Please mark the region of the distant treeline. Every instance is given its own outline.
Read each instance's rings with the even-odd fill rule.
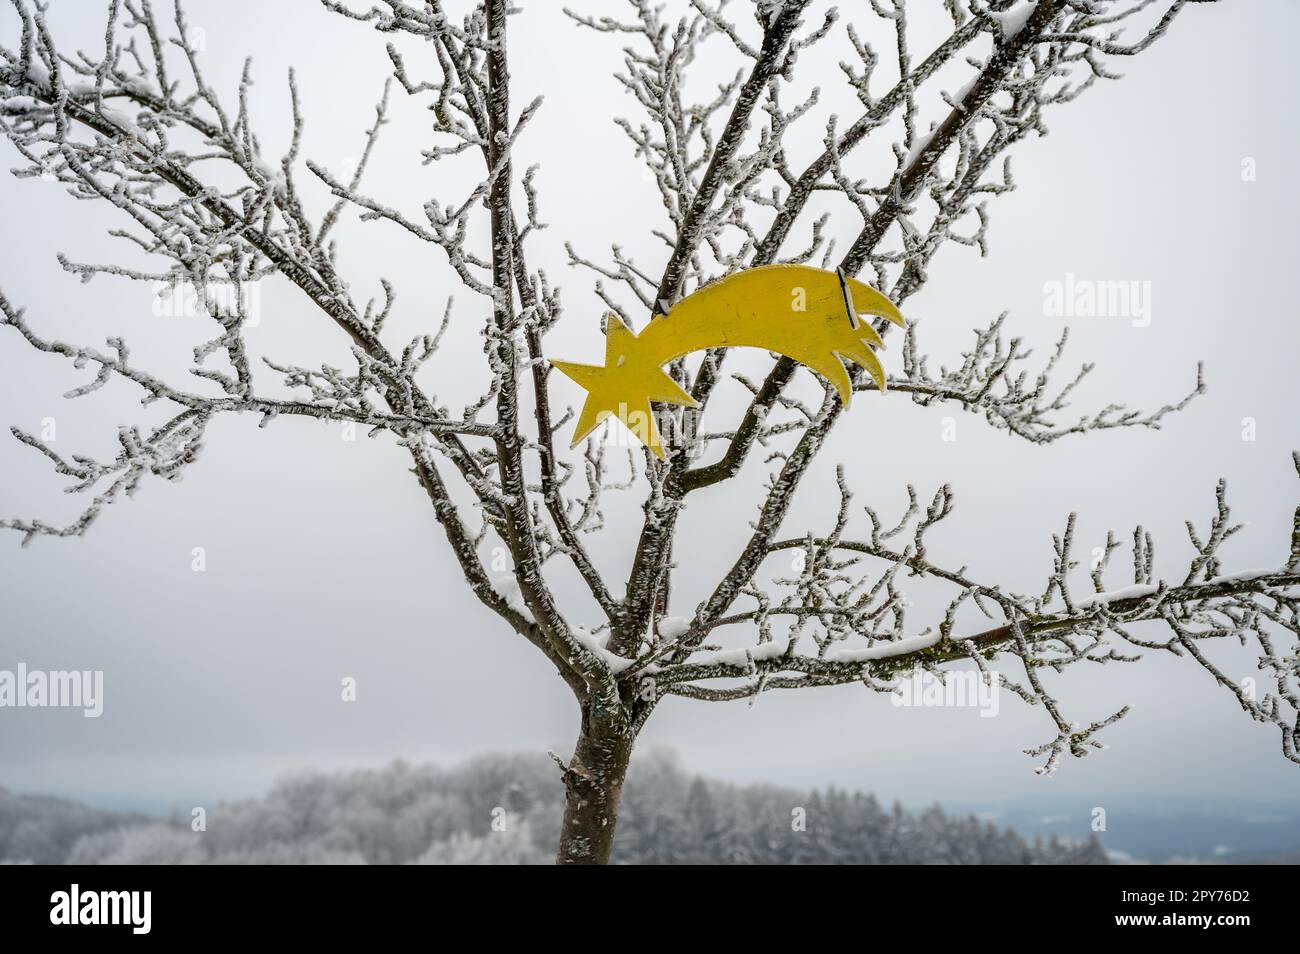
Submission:
[[[553,858],[563,799],[556,765],[544,757],[489,754],[452,769],[396,763],[384,768],[337,774],[311,773],[284,778],[264,798],[205,807],[205,831],[193,832],[189,809],[168,821],[99,810],[65,800],[0,792],[0,861],[9,863],[200,864],[214,863],[497,864],[549,863]],[[873,796],[836,790],[806,793],[769,786],[735,786],[683,772],[671,755],[657,751],[641,758],[625,789],[614,861],[629,864],[901,864],[1103,864],[1107,857],[1098,842],[1033,841],[971,817],[950,819],[937,806],[915,814],[881,806]]]

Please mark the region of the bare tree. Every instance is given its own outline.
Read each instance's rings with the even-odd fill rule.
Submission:
[[[103,54],[72,53],[55,44],[41,4],[12,0],[22,22],[15,48],[1,50],[0,111],[7,137],[28,164],[16,174],[57,179],[73,197],[116,206],[127,224],[117,235],[158,267],[61,262],[72,275],[186,283],[213,321],[213,339],[195,351],[190,384],[167,382],[133,363],[126,341],[110,337],[107,351],[48,339],[3,295],[3,324],[32,346],[94,373],[73,398],[121,377],[175,412],[155,430],[122,426],[116,459],[66,458],[36,437],[13,430],[91,501],[70,526],[6,519],[24,537],[81,535],[104,510],[154,476],[176,480],[199,456],[208,423],[218,414],[257,412],[264,426],[286,415],[354,422],[403,446],[474,595],[550,660],[578,700],[582,722],[572,757],[559,761],[567,798],[558,860],[599,864],[609,859],[622,785],[636,736],[664,696],[723,702],[779,690],[853,683],[890,692],[900,675],[969,661],[987,676],[996,660],[1024,671],[1003,684],[1051,720],[1048,740],[1027,750],[1050,773],[1064,755],[1085,756],[1126,709],[1080,725],[1045,688],[1040,675],[1081,662],[1133,662],[1145,650],[1189,657],[1237,699],[1246,715],[1279,728],[1284,756],[1297,762],[1300,514],[1280,566],[1225,573],[1219,551],[1236,530],[1221,483],[1208,529],[1187,525],[1193,552],[1184,577],[1157,581],[1150,533],[1132,532],[1130,585],[1108,592],[1102,578],[1122,542],[1110,535],[1086,596],[1073,591],[1074,516],[1059,535],[1042,594],[1016,594],[930,552],[926,535],[952,512],[954,492],[945,484],[927,501],[909,486],[906,512],[887,518],[868,506],[864,533],[852,532],[850,480],[838,470],[839,516],[824,531],[782,531],[791,502],[843,410],[833,387],[814,405],[793,395],[794,362],[774,359],[761,382],[722,374],[730,355],[720,349],[673,363],[671,372],[700,408],[657,407],[668,457],[618,449],[599,433],[574,455],[555,445],[568,417],[553,412],[543,338],[562,316],[559,293],[527,256],[542,227],[534,170],[516,170],[511,153],[542,101],[511,102],[507,0],[486,0],[456,19],[438,1],[381,0],[369,9],[323,0],[325,8],[386,35],[423,40],[418,64],[387,45],[399,93],[428,102],[438,138],[422,155],[429,163],[482,161],[483,179],[468,195],[402,212],[395,196],[363,190],[364,169],[387,118],[387,88],[349,182],[300,156],[302,117],[292,73],[293,144],[277,162],[263,157],[248,118],[251,72],[246,68],[232,108],[205,79],[180,3],[164,17],[149,0],[109,0]],[[926,281],[934,254],[948,242],[985,248],[988,202],[1014,187],[1007,150],[1044,127],[1044,117],[1165,35],[1187,0],[945,0],[951,32],[931,50],[913,50],[906,0],[870,0],[871,23],[847,28],[859,61],[841,67],[861,106],[859,116],[809,129],[816,97],[786,102],[799,61],[837,29],[835,10],[806,18],[809,0],[761,0],[736,12],[695,0],[673,21],[650,0],[631,0],[626,19],[571,17],[627,44],[622,82],[644,114],[619,121],[663,195],[665,260],[651,271],[617,249],[601,264],[569,246],[571,263],[598,272],[597,293],[631,328],[704,283],[739,269],[776,262],[813,262],[865,276],[901,305]],[[402,345],[384,340],[395,288],[363,306],[339,271],[332,229],[348,205],[445,259],[486,312],[484,394],[460,415],[430,397],[421,371],[442,340],[433,330]],[[1115,427],[1156,428],[1204,388],[1148,414],[1116,405],[1063,421],[1075,387],[1091,367],[1058,381],[1064,338],[1040,366],[999,319],[978,331],[960,366],[933,371],[910,324],[887,393],[958,406],[1033,444]],[[769,472],[750,537],[689,618],[669,614],[681,507],[691,495],[765,466]],[[241,288],[279,272],[349,339],[355,367],[310,369],[250,354]],[[587,536],[602,528],[607,493],[638,493],[644,517],[627,581],[614,587],[591,558]],[[685,80],[707,40],[741,63],[734,77],[706,100],[691,99]],[[814,196],[837,198],[863,225],[842,253],[825,235],[825,215],[794,234]],[[916,627],[900,584],[909,575],[952,587],[951,602],[928,626]],[[1210,656],[1216,639],[1252,647],[1267,693],[1235,681]],[[583,629],[554,593],[559,563],[577,571],[602,621]],[[706,408],[723,386],[746,389],[748,409],[720,430],[703,429]],[[851,164],[869,141],[892,158],[892,172],[874,184],[853,175]],[[825,144],[806,169],[791,168],[783,143],[795,127]],[[965,57],[975,78],[955,95],[934,90],[936,73]],[[481,555],[499,537],[513,559],[512,577],[494,581]],[[721,627],[752,629],[754,645],[727,651],[708,642]],[[921,128],[922,96],[947,103],[942,122]],[[854,374],[855,390],[876,390],[870,379]],[[291,397],[267,395],[263,375]],[[486,217],[487,245],[470,237]],[[888,53],[865,40],[881,33]]]

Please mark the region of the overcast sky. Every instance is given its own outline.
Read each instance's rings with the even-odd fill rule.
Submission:
[[[1040,590],[1051,565],[1051,536],[1076,509],[1081,547],[1142,522],[1157,536],[1158,570],[1186,572],[1185,519],[1209,520],[1216,479],[1226,477],[1237,517],[1250,523],[1229,548],[1227,571],[1282,563],[1299,486],[1288,458],[1299,442],[1295,281],[1300,194],[1295,187],[1300,68],[1292,55],[1300,8],[1287,0],[1188,7],[1161,43],[1119,66],[1127,75],[1047,117],[1052,133],[1016,151],[1018,191],[993,202],[989,257],[950,245],[906,309],[938,363],[956,360],[972,328],[1009,309],[1011,331],[1045,345],[1072,322],[1071,364],[1095,360],[1099,369],[1074,406],[1080,414],[1113,400],[1153,408],[1186,393],[1203,358],[1210,391],[1160,431],[1106,432],[1036,448],[952,409],[918,409],[901,396],[856,402],[827,457],[845,461],[859,500],[899,513],[909,481],[927,496],[944,481],[954,486],[958,512],[935,537],[936,556],[1015,590]],[[107,694],[101,719],[59,710],[0,710],[0,785],[120,804],[194,804],[262,791],[271,778],[298,767],[352,767],[402,759],[451,761],[485,750],[569,751],[577,717],[569,692],[538,653],[479,606],[463,583],[403,454],[387,440],[345,442],[335,424],[229,418],[212,425],[204,457],[178,485],[146,485],[134,500],[110,509],[84,540],[0,538],[0,668],[103,669]],[[993,720],[969,710],[900,709],[856,686],[764,695],[754,707],[670,700],[658,709],[638,745],[675,747],[689,768],[731,779],[859,787],[912,802],[987,803],[1038,796],[1098,805],[1298,800],[1300,769],[1281,758],[1276,730],[1251,723],[1196,665],[1154,658],[1133,666],[1081,669],[1056,682],[1073,718],[1091,722],[1130,701],[1135,712],[1104,735],[1110,749],[1042,780],[1021,750],[1053,735],[1047,716],[1007,699]],[[612,118],[636,107],[612,77],[623,40],[579,29],[551,3],[528,0],[511,26],[516,109],[540,92],[546,101],[520,145],[521,166],[538,161],[544,231],[532,253],[565,288],[565,320],[547,341],[548,354],[585,360],[599,355],[599,302],[588,275],[565,268],[564,241],[595,258],[617,242],[654,271],[664,259],[649,230],[663,227],[662,207]],[[272,156],[285,144],[286,68],[297,67],[307,123],[304,154],[337,171],[354,161],[388,69],[383,38],[306,0],[193,0],[188,6],[214,80],[231,96],[244,56],[255,58],[254,120]],[[0,177],[0,286],[39,330],[90,345],[123,333],[142,366],[180,368],[200,329],[153,316],[149,288],[101,279],[83,286],[54,260],[112,261],[122,253],[104,230],[124,223],[45,182]],[[0,420],[36,432],[53,416],[60,449],[111,454],[116,424],[155,420],[123,385],[76,403],[59,398],[86,375],[24,347],[13,333],[0,336]],[[359,291],[390,275],[399,291],[394,340],[435,323],[455,285],[438,252],[352,215],[339,231],[343,268]],[[471,179],[419,165],[417,152],[431,143],[426,112],[398,96],[367,189],[388,203],[415,212],[427,198],[456,199]],[[753,498],[720,488],[691,502],[675,613],[686,617],[746,534]],[[286,281],[262,289],[258,347],[293,363],[346,362],[346,348]],[[1151,322],[1064,319],[1044,314],[1044,284],[1067,278],[1150,282]],[[0,442],[0,512],[60,522],[78,512],[43,458],[8,438]],[[459,407],[480,383],[479,305],[463,292],[446,352],[432,366],[437,393]],[[100,49],[104,29],[85,4],[54,0],[51,19],[66,48]],[[825,527],[833,488],[830,464],[811,477],[786,529]],[[856,115],[832,53],[800,60],[828,107]],[[595,550],[615,575],[627,572],[631,505]],[[742,65],[725,38],[711,39],[702,75],[724,77]],[[0,11],[0,43],[15,46],[15,16]],[[846,241],[859,223],[841,213],[831,230]],[[860,157],[859,175],[878,167],[884,144]],[[340,702],[340,679],[357,679],[358,701]],[[958,440],[941,440],[943,417],[955,416]],[[205,548],[207,572],[191,571],[193,548]],[[797,149],[820,149],[815,121]],[[574,8],[604,12],[614,4],[575,0]],[[1241,440],[1245,417],[1256,420],[1257,440]],[[1242,181],[1243,160],[1254,160],[1255,181]],[[5,142],[6,170],[19,159]]]

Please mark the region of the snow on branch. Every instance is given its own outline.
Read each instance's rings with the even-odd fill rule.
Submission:
[[[1070,405],[1071,394],[1096,367],[1088,362],[1061,385],[1052,380],[1068,342],[1069,329],[1063,331],[1046,361],[1035,371],[1026,366],[1034,354],[1019,338],[1004,339],[1002,331],[1007,316],[1005,312],[987,326],[974,331],[975,343],[963,353],[961,364],[933,374],[917,342],[918,321],[907,325],[903,350],[903,374],[888,379],[888,392],[909,393],[915,403],[924,406],[951,401],[965,410],[982,413],[990,425],[1034,443],[1047,444],[1065,436],[1115,428],[1136,427],[1159,429],[1165,416],[1182,410],[1206,389],[1199,363],[1194,388],[1177,401],[1145,413],[1114,402],[1069,423],[1056,423]],[[874,390],[875,384],[867,379],[858,385],[861,390]]]
[[[1119,713],[1082,730],[1061,715],[1061,704],[1045,686],[1040,674],[1084,662],[1100,664],[1134,662],[1145,652],[1159,651],[1190,658],[1231,694],[1250,718],[1279,728],[1284,756],[1299,762],[1300,694],[1300,545],[1277,566],[1224,573],[1221,548],[1241,527],[1232,522],[1224,483],[1217,488],[1214,514],[1204,532],[1187,522],[1193,554],[1180,581],[1154,579],[1152,536],[1140,526],[1132,532],[1130,584],[1107,591],[1103,580],[1122,544],[1110,534],[1089,576],[1091,592],[1082,597],[1073,592],[1075,516],[1053,540],[1056,558],[1042,595],[1017,594],[973,576],[968,567],[945,565],[932,555],[927,534],[952,513],[953,491],[944,485],[924,507],[909,486],[909,506],[897,521],[885,522],[873,508],[865,508],[870,531],[864,538],[848,536],[852,495],[842,469],[837,473],[842,506],[829,533],[771,542],[768,554],[795,554],[795,572],[745,590],[755,607],[711,618],[701,613],[675,627],[642,670],[651,674],[659,692],[712,701],[751,698],[769,689],[861,682],[874,691],[893,692],[900,676],[964,660],[985,671],[999,658],[1015,659],[1026,674],[1023,685],[1002,674],[1001,684],[1027,702],[1047,710],[1059,732],[1051,742],[1028,751],[1049,757],[1042,768],[1053,771],[1062,755],[1086,756],[1093,734],[1120,717]],[[912,578],[946,584],[954,594],[938,620],[916,632],[912,626],[913,605],[903,584]],[[740,625],[756,627],[761,640],[753,647],[718,651],[705,642],[717,629]],[[1229,665],[1240,665],[1240,652],[1216,663],[1217,645],[1250,646],[1256,675],[1246,678],[1229,676]],[[998,625],[974,632],[958,616],[967,606]],[[1300,507],[1290,527],[1293,540],[1300,539]],[[1145,634],[1153,627],[1169,631],[1163,639]],[[1274,687],[1259,696],[1255,681]]]
[[[45,339],[27,323],[20,309],[3,298],[4,326],[19,333],[34,349],[66,357],[95,376],[67,396],[86,396],[117,376],[144,390],[143,402],[164,401],[179,406],[173,422],[147,438],[126,427],[123,456],[111,464],[84,463],[77,490],[96,493],[93,506],[72,526],[58,529],[36,520],[5,521],[29,540],[36,534],[83,533],[104,506],[135,490],[146,472],[177,478],[195,457],[203,427],[214,414],[253,412],[265,425],[283,415],[345,421],[390,434],[417,457],[417,471],[427,489],[436,488],[435,511],[454,542],[467,534],[428,456],[415,450],[428,440],[478,492],[485,510],[499,505],[466,438],[496,439],[498,426],[452,415],[428,397],[415,375],[436,350],[441,335],[423,335],[395,354],[380,339],[397,298],[391,282],[382,279],[382,304],[359,305],[337,270],[337,246],[328,239],[342,208],[337,204],[314,222],[296,182],[304,118],[296,79],[289,75],[290,147],[278,158],[264,156],[248,116],[253,70],[245,63],[232,110],[207,80],[181,4],[167,23],[143,0],[109,3],[103,58],[63,54],[50,31],[45,7],[16,0],[21,32],[17,48],[0,50],[0,129],[26,163],[16,175],[60,182],[74,198],[112,206],[126,225],[111,232],[133,256],[158,263],[146,269],[117,263],[78,263],[60,258],[65,270],[83,280],[141,281],[213,323],[214,337],[193,350],[190,387],[134,367],[123,339],[109,339],[110,353]],[[253,357],[245,333],[255,322],[249,290],[273,272],[286,276],[319,309],[326,324],[343,332],[357,364],[353,373],[329,367],[307,369],[271,356]],[[386,117],[388,93],[385,88],[349,186],[357,189]],[[269,369],[279,385],[302,393],[294,399],[263,396],[256,385]],[[463,567],[471,578],[482,575],[476,554],[459,547]],[[102,493],[84,479],[91,475],[114,482]],[[509,610],[480,586],[477,591],[500,613]]]

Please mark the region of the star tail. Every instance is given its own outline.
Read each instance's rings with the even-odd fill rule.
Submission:
[[[837,355],[836,351],[826,351],[821,353],[807,355],[796,359],[826,379],[835,389],[842,403],[847,407],[851,399],[852,383],[844,364]]]
[[[837,349],[839,354],[861,366],[870,374],[880,392],[886,391],[886,377],[882,366],[872,348],[884,348],[884,341],[869,322],[862,322],[853,332],[856,340],[842,349]],[[871,286],[856,279],[848,279],[848,285],[852,293],[854,309],[859,313],[882,318],[901,327],[905,324],[903,316],[896,306],[884,295]]]
[[[896,306],[884,295],[871,286],[856,279],[848,279],[848,284],[852,292],[854,306],[857,312],[883,318],[901,327],[905,324],[903,316]]]
[[[882,365],[865,340],[856,340],[852,344],[836,349],[836,353],[844,358],[852,361],[860,366],[870,374],[878,389],[883,392],[886,388],[886,380]],[[858,330],[871,327],[864,324]]]

